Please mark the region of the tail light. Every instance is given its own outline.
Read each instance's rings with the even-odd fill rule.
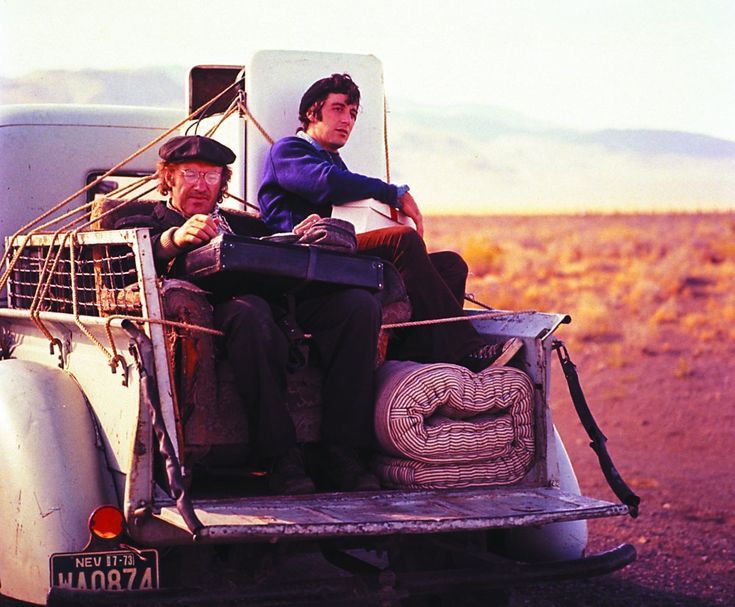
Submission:
[[[97,508],[90,516],[88,525],[91,532],[97,537],[106,540],[110,540],[115,539],[123,533],[125,526],[124,517],[122,513],[117,507],[109,505],[105,505]]]

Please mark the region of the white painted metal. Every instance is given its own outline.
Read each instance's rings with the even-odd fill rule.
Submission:
[[[72,315],[64,314],[41,313],[41,318],[51,331],[64,345],[64,365],[78,380],[95,407],[104,426],[110,429],[113,461],[119,471],[130,470],[130,456],[138,411],[138,392],[136,375],[131,368],[129,387],[122,386],[122,370],[113,375],[104,354],[75,324]],[[128,230],[79,232],[76,237],[79,245],[122,243],[131,244],[134,252],[141,289],[142,315],[160,321],[163,317],[149,233],[146,228]],[[173,391],[166,353],[164,331],[161,324],[151,323],[143,326],[153,343],[158,385],[164,404],[164,421],[178,454],[179,445],[176,419],[172,403]],[[13,327],[23,332],[24,336],[16,351],[17,355],[26,357],[33,356],[25,349],[32,343],[35,354],[32,359],[49,365],[58,362],[49,352],[48,341],[31,322],[28,312],[20,310],[4,310],[0,307],[0,321],[6,312],[22,320]],[[100,344],[111,352],[112,347],[105,329],[106,319],[84,316],[79,319]],[[129,367],[134,363],[127,349],[129,338],[120,328],[120,320],[113,321],[116,350]],[[39,234],[26,239],[29,246],[48,246],[52,241],[51,235]],[[121,405],[116,408],[107,404],[110,400]]]
[[[246,65],[245,80],[248,107],[255,118],[274,141],[295,133],[300,124],[298,120],[298,108],[302,95],[313,82],[332,73],[349,73],[361,89],[361,110],[349,142],[342,155],[351,170],[362,174],[387,179],[384,139],[384,88],[381,62],[371,55],[285,51],[261,51],[254,54]],[[255,203],[267,152],[271,145],[250,121],[247,125],[247,152],[246,183],[247,199]]]
[[[33,362],[13,359],[0,361],[0,513],[0,575],[3,595],[42,604],[49,587],[48,562],[51,553],[78,550],[84,546],[88,538],[87,520],[95,506],[116,502],[112,480],[105,468],[105,462],[83,394],[69,373]]]
[[[0,210],[0,242],[28,222],[86,185],[86,178],[92,172],[109,169],[153,140],[183,117],[183,111],[125,107],[39,105],[26,106],[0,105]],[[127,165],[126,170],[152,173],[155,168],[158,145]],[[84,203],[81,197],[68,204],[64,211]]]
[[[581,519],[536,526],[524,526],[507,531],[505,535],[505,548],[507,556],[526,561],[550,561],[580,558],[584,555],[588,540],[588,526],[586,520]],[[580,487],[560,435],[554,427],[554,448],[552,452],[557,454],[549,459],[558,466],[558,488],[565,493],[577,496],[581,495]],[[616,506],[622,509],[622,513],[627,513],[626,506]]]
[[[236,161],[231,165],[232,175],[228,188],[228,192],[239,198],[246,200],[257,208],[257,198],[248,198],[245,188],[246,170],[248,166],[248,160],[246,150],[246,124],[244,118],[237,113],[222,121],[222,115],[218,114],[205,118],[198,122],[188,122],[181,130],[181,134],[204,134],[216,126],[216,131],[209,136],[217,140],[231,148],[236,155]],[[225,198],[223,206],[234,208],[238,210],[248,210],[252,212],[252,208],[247,209],[239,202],[231,198]]]
[[[139,279],[143,295],[142,300],[144,317],[159,320],[164,320],[160,298],[159,283],[155,268],[155,263],[148,229],[131,230],[135,237],[133,242]],[[145,324],[145,330],[153,343],[157,380],[159,392],[165,400],[173,401],[174,393],[165,342],[164,328],[160,323]],[[163,411],[163,417],[167,431],[172,441],[177,457],[180,453],[180,443],[181,439],[174,406],[164,406]]]
[[[132,369],[128,376],[128,385],[124,387],[122,370],[112,373],[104,355],[74,323],[71,314],[41,313],[41,319],[53,336],[60,339],[64,345],[63,366],[78,383],[89,401],[104,431],[103,437],[107,445],[109,463],[113,469],[123,473],[129,468],[138,411],[138,388],[137,375]],[[0,323],[11,331],[17,343],[12,353],[15,358],[36,363],[53,369],[58,367],[59,361],[58,349],[52,354],[49,350],[49,341],[32,322],[27,311],[0,309]],[[103,344],[109,344],[104,326],[104,319],[81,317],[88,331]],[[113,334],[120,352],[129,368],[133,363],[132,358],[127,351],[127,336],[120,330],[118,322]]]

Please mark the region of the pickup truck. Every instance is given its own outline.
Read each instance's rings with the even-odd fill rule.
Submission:
[[[197,66],[190,71],[189,112],[149,108],[46,105],[0,106],[0,235],[4,242],[0,292],[0,596],[37,605],[146,604],[409,604],[416,597],[453,598],[476,595],[486,604],[501,603],[509,588],[540,581],[605,574],[635,560],[635,549],[626,543],[599,554],[587,555],[587,519],[637,513],[637,503],[608,459],[603,437],[576,388],[580,414],[621,504],[582,495],[562,441],[554,427],[549,401],[552,363],[557,352],[574,378],[573,366],[555,332],[571,320],[567,314],[465,310],[478,329],[490,339],[521,338],[525,347],[512,366],[530,380],[533,456],[522,475],[510,483],[472,483],[468,486],[386,487],[378,491],[279,496],[265,492],[264,471],[244,465],[241,455],[248,436],[228,395],[232,372],[218,361],[205,293],[198,280],[164,279],[156,274],[148,229],[111,230],[105,221],[119,200],[151,197],[157,142],[192,127],[206,130],[237,151],[229,205],[253,199],[263,155],[272,137],[294,132],[286,112],[305,84],[330,71],[348,71],[375,91],[365,99],[350,161],[359,171],[387,177],[385,111],[379,62],[371,56],[265,51],[243,66]],[[289,379],[289,397],[299,406],[318,410],[319,367],[306,366]],[[370,224],[382,209],[371,201],[352,210]],[[307,420],[303,429],[306,441],[318,439],[318,425]],[[381,289],[383,267],[378,263],[375,289]]]

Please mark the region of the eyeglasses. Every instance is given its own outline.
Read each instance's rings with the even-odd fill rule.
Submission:
[[[191,185],[196,184],[200,176],[202,176],[207,184],[211,186],[219,184],[222,176],[220,172],[212,170],[213,171],[198,171],[191,169],[180,169],[179,171],[182,175],[186,183]]]

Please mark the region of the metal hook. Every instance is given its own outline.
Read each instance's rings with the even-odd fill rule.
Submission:
[[[552,343],[552,350],[556,350],[560,361],[562,363],[562,367],[566,362],[571,362],[568,352],[565,345],[563,341],[558,339],[554,339]]]
[[[62,369],[64,368],[63,355],[63,344],[59,338],[53,338],[49,343],[49,350],[51,355],[54,355],[54,349],[57,345],[59,349],[59,361],[58,366]]]
[[[113,373],[117,373],[117,367],[119,363],[122,368],[122,385],[126,387],[128,386],[128,367],[125,360],[119,353],[110,360],[109,364]]]

